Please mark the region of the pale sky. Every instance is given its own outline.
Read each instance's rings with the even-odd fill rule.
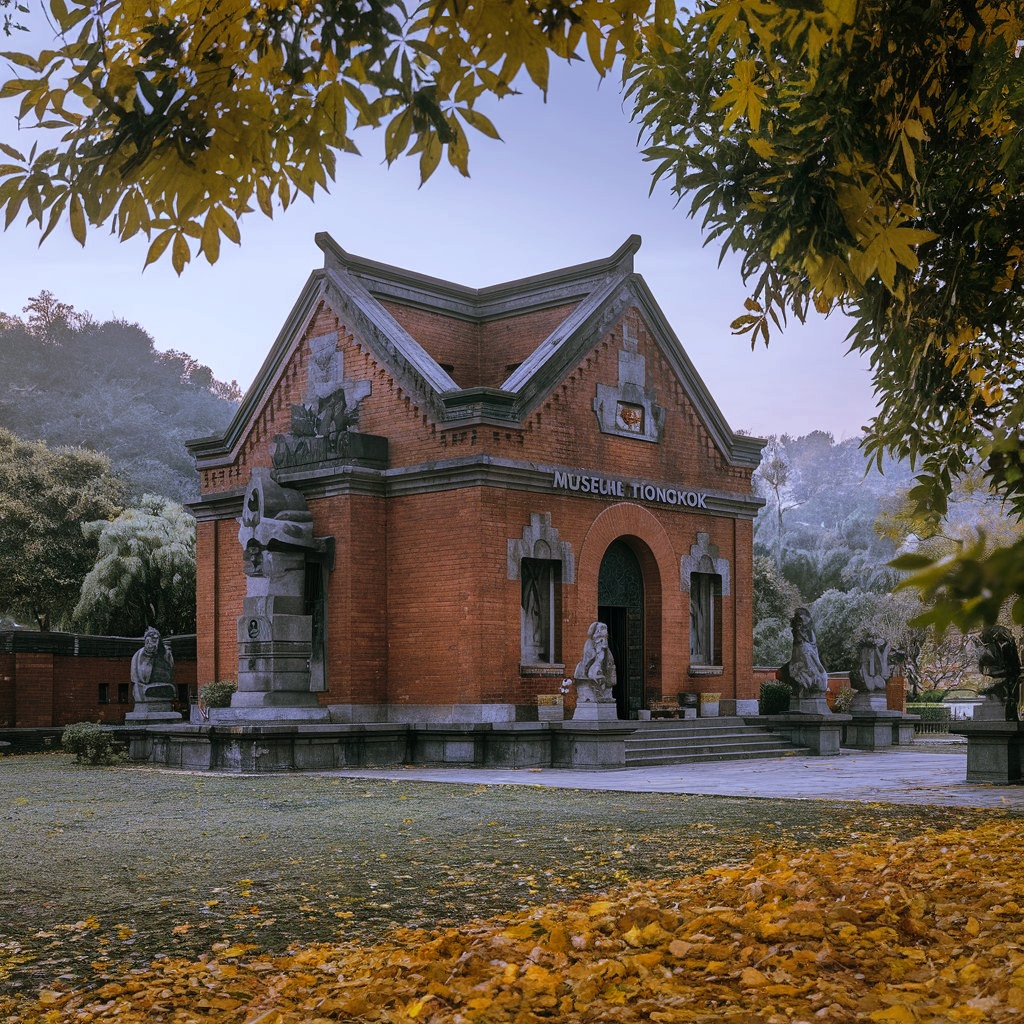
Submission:
[[[369,133],[360,140],[363,157],[340,157],[333,193],[302,200],[270,222],[259,213],[242,220],[240,249],[224,241],[219,262],[211,268],[201,256],[176,277],[168,259],[142,272],[147,245],[143,237],[121,244],[104,229],[93,229],[84,250],[60,227],[39,247],[39,230],[18,221],[0,236],[0,311],[19,316],[28,298],[45,289],[100,320],[117,317],[140,323],[160,349],[183,349],[211,367],[217,377],[248,387],[310,272],[323,264],[313,234],[324,229],[350,253],[473,287],[495,284],[608,256],[634,232],[644,239],[634,262],[732,427],[760,435],[828,430],[839,440],[859,433],[875,408],[865,361],[844,354],[848,323],[839,317],[789,327],[765,350],[730,334],[729,323],[742,312],[744,290],[735,259],[718,266],[718,245],[703,246],[700,230],[662,185],[649,197],[650,177],[614,79],[601,85],[589,67],[558,70],[546,104],[535,94],[511,97],[486,109],[505,141],[471,135],[470,180],[445,165],[420,189],[414,159],[387,167],[382,161],[382,137]],[[26,150],[33,133],[17,130],[15,102],[0,100],[0,139]]]

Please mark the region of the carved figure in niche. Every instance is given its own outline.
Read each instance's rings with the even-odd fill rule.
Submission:
[[[531,578],[525,581],[522,609],[522,654],[524,663],[531,664],[540,661],[544,639],[544,632],[539,591],[536,578]]]
[[[609,645],[607,626],[601,622],[593,622],[589,628],[582,659],[575,668],[574,677],[576,685],[578,703],[614,703],[613,690],[617,680],[615,663]]]
[[[1005,627],[996,626],[983,629],[977,642],[979,649],[979,672],[993,680],[991,684],[979,691],[987,704],[998,705],[1005,720],[1012,721],[1024,720],[1024,700],[1021,693],[1021,665],[1016,643],[1011,633]],[[978,708],[974,718],[990,716],[979,716]]]
[[[316,434],[326,439],[329,451],[337,451],[339,436],[358,424],[358,408],[349,410],[344,388],[340,386],[336,391],[319,399],[316,418]]]
[[[866,635],[859,642],[860,660],[859,665],[854,667],[850,674],[850,683],[855,690],[868,692],[885,690],[889,675],[888,655],[889,651],[889,644],[878,636]]]
[[[308,381],[301,403],[291,406],[291,425],[289,434],[275,436],[274,466],[280,469],[310,464],[351,455],[354,446],[353,433],[357,431],[360,403],[371,391],[370,381],[344,380],[344,360],[336,333],[309,340]]]
[[[134,702],[143,704],[174,701],[177,695],[172,681],[174,664],[170,648],[161,638],[159,631],[153,626],[146,630],[143,640],[143,647],[134,654],[131,664],[130,676],[133,687]]]
[[[797,697],[802,699],[822,697],[828,689],[828,674],[819,658],[813,621],[808,609],[797,608],[791,621],[793,636],[793,647],[790,661],[782,666],[779,673],[781,680],[788,683],[793,689]]]

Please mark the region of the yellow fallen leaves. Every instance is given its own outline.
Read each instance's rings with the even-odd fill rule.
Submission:
[[[316,945],[276,957],[257,955],[253,946],[223,944],[199,961],[165,959],[83,993],[48,989],[34,1001],[0,1002],[12,1024],[195,1022],[199,1024],[293,1024],[350,1020],[427,1024],[522,1024],[539,1020],[741,1024],[863,1020],[889,1024],[1019,1021],[1024,1009],[1024,823],[1008,820],[978,828],[833,850],[761,854],[746,865],[722,867],[682,880],[637,883],[592,901],[544,907],[503,919],[431,933],[400,931],[379,945]]]

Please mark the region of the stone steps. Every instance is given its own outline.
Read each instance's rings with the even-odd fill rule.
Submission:
[[[808,753],[807,748],[797,747],[760,726],[748,724],[741,718],[713,718],[639,723],[636,732],[625,740],[625,767],[635,767],[731,760],[740,760],[784,757]]]

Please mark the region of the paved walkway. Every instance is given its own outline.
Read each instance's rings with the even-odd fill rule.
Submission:
[[[818,800],[835,800],[1012,809],[1024,812],[1024,787],[966,783],[966,743],[953,739],[877,752],[845,750],[835,757],[799,757],[636,768],[592,772],[557,769],[494,769],[457,767],[345,770],[331,773],[349,777],[382,778],[468,784],[547,786],[557,788]]]

